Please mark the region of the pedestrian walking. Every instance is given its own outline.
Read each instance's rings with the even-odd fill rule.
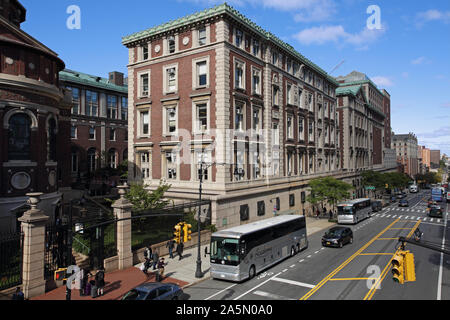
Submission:
[[[153,255],[151,246],[147,246],[144,252],[144,258],[147,258],[151,260],[154,257],[152,257]]]
[[[320,215],[320,210],[318,209],[316,209],[316,218],[319,219]]]
[[[102,266],[97,272],[95,276],[95,285],[97,288],[97,296],[99,296],[103,295],[103,291],[105,284],[104,278],[105,276],[104,269]]]
[[[164,276],[164,267],[165,265],[164,258],[161,258],[158,263],[158,269],[157,280],[158,282],[162,280]]]
[[[176,250],[178,254],[179,258],[180,261],[182,259],[182,255],[184,246],[183,242],[180,242],[177,247]]]
[[[159,254],[158,250],[154,250],[156,251],[153,254],[153,270],[156,270],[159,259]]]
[[[168,247],[169,252],[169,256],[172,260],[174,258],[173,255],[173,251],[175,244],[174,245],[175,241],[172,239],[170,239],[166,244],[167,249]]]
[[[12,300],[24,300],[24,295],[20,288],[21,287],[17,287],[15,292],[12,297]]]

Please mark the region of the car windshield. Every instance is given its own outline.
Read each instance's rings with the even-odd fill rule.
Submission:
[[[333,230],[329,230],[329,231],[325,233],[325,237],[327,238],[331,238],[340,237],[343,231],[342,229],[337,229]]]
[[[127,293],[122,299],[123,300],[144,300],[145,298],[146,292],[135,289],[133,289]]]
[[[238,249],[239,239],[229,239],[225,238],[211,237],[211,260],[225,260],[229,261],[238,262],[239,260]]]

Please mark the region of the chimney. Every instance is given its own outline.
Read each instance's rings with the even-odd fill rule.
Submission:
[[[114,71],[109,73],[109,82],[119,86],[124,86],[124,74],[120,72]]]

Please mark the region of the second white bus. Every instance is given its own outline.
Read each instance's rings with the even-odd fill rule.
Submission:
[[[356,224],[364,219],[369,218],[372,210],[371,207],[371,200],[367,198],[363,199],[357,199],[338,204],[337,208],[338,210],[338,224]]]

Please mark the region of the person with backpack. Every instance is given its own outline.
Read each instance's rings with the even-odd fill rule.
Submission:
[[[105,285],[104,276],[105,278],[104,269],[102,266],[97,272],[95,276],[95,285],[97,288],[97,296],[102,296],[103,294],[103,289]]]

